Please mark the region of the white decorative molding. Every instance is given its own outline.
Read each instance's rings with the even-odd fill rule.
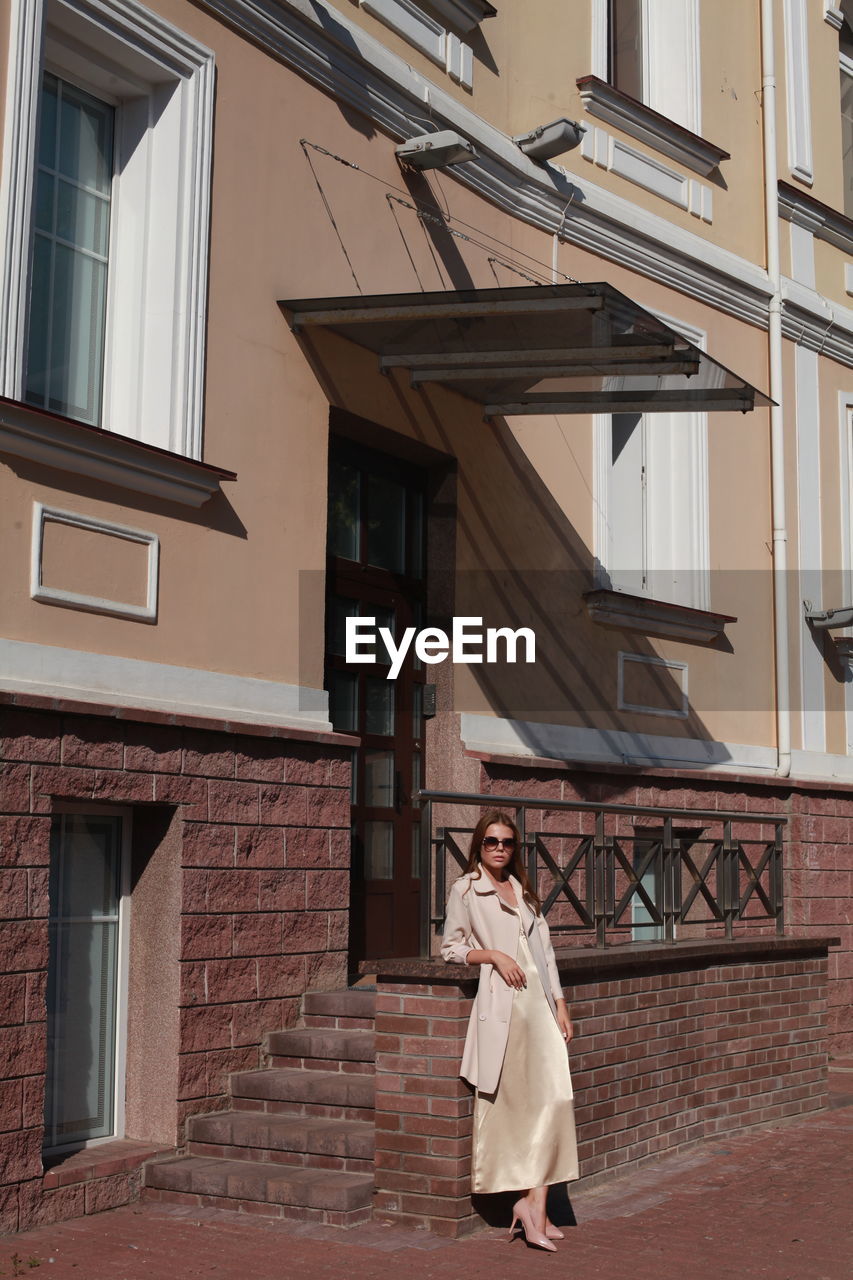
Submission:
[[[815,237],[831,244],[845,252],[853,254],[853,219],[818,201],[808,193],[781,181],[778,188],[780,217],[812,232]]]
[[[853,310],[834,302],[830,303],[825,297],[793,280],[783,276],[782,283],[783,312],[782,317],[783,334],[798,345],[832,358],[848,366],[853,366]]]
[[[658,600],[605,588],[598,588],[584,593],[584,601],[590,618],[601,625],[653,635],[705,644],[712,642],[724,634],[726,623],[738,621],[735,617],[672,602]]]
[[[653,158],[640,152],[596,126],[591,126],[583,135],[581,143],[581,155],[599,166],[648,190],[709,223],[712,221],[712,194],[709,188],[674,171]]]
[[[849,295],[853,295],[853,263],[848,262],[844,264],[844,282],[845,292]]]
[[[5,149],[2,211],[6,228],[0,304],[1,395],[23,398],[31,209],[36,149],[36,110],[43,64],[97,92],[103,83],[110,99],[121,103],[117,134],[117,197],[110,257],[108,311],[121,311],[123,324],[107,326],[103,420],[107,428],[192,457],[201,457],[214,81],[213,53],[135,0],[12,0],[12,32],[6,105],[6,130],[15,143]],[[140,212],[133,222],[122,217],[122,207]]]
[[[717,147],[678,124],[617,90],[597,76],[581,77],[577,82],[581,98],[588,113],[614,126],[703,176],[707,176],[717,168],[723,160],[730,158],[729,153]]]
[[[791,272],[793,279],[807,288],[814,289],[816,284],[814,243],[815,236],[813,231],[796,220],[792,220],[790,224]]]
[[[427,0],[428,5],[460,31],[467,32],[474,30],[480,23],[488,18],[496,16],[497,10],[486,0]]]
[[[824,4],[824,21],[836,30],[841,30],[844,19],[844,14],[840,9],[828,4]]]
[[[357,0],[363,10],[389,27],[445,70],[451,78],[469,89],[473,86],[473,52],[455,33],[449,31],[411,0]]]
[[[844,600],[853,600],[853,391],[838,394],[840,526],[842,596]],[[844,682],[844,696],[847,754],[853,757],[853,682],[849,664],[853,655],[851,638],[847,635],[835,636],[836,651],[847,665],[847,677]]]
[[[798,344],[794,352],[798,587],[799,600],[812,600],[818,608],[823,607],[823,584],[821,474],[820,384],[817,352]],[[825,751],[825,662],[821,638],[817,645],[808,625],[801,614],[798,629],[802,744],[805,751]]]
[[[617,706],[618,710],[679,719],[687,718],[689,711],[688,686],[688,665],[683,662],[670,660],[655,656],[637,654],[620,651],[617,656]],[[674,673],[673,680],[677,680],[681,699],[680,707],[666,707],[632,703],[625,699],[625,666],[632,663],[660,669]]]
[[[272,681],[0,638],[0,686],[4,691],[70,699],[117,707],[135,707],[214,719],[239,724],[257,724],[331,732],[332,727],[328,717],[328,697],[325,691]]]
[[[609,12],[610,0],[590,0],[591,18],[591,74],[605,82],[609,71]]]
[[[33,461],[62,470],[84,475],[137,492],[146,493],[186,506],[199,507],[220,490],[222,480],[237,479],[234,473],[111,433],[14,402],[0,400],[0,453]]]
[[[64,607],[142,621],[156,622],[159,578],[159,539],[156,534],[138,530],[99,519],[46,506],[36,501],[33,510],[30,595],[34,600]],[[43,554],[45,527],[48,522],[91,531],[145,546],[147,550],[146,563],[146,604],[136,605],[82,594],[46,585],[43,581]]]
[[[485,715],[461,713],[461,736],[466,749],[482,753],[551,759],[572,762],[624,764],[663,767],[773,774],[776,764],[776,750],[771,747],[668,736],[508,719]]]
[[[791,174],[808,185],[813,185],[814,175],[810,98],[811,81],[809,64],[807,0],[784,0],[784,24],[786,67],[786,83],[785,90],[787,113],[788,161]]]

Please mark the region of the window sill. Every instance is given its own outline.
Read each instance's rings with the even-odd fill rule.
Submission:
[[[486,0],[428,0],[430,7],[459,31],[466,33],[475,29],[484,19],[496,16],[497,10]]]
[[[145,493],[183,505],[198,508],[221,489],[221,481],[237,479],[235,473],[45,411],[0,396],[0,453],[26,459],[62,470],[77,473],[137,492]]]
[[[586,112],[607,122],[703,176],[711,174],[730,154],[595,76],[588,75],[576,81]]]
[[[87,1147],[72,1153],[45,1155],[42,1185],[44,1190],[79,1184],[114,1175],[131,1172],[147,1161],[160,1155],[173,1153],[174,1149],[163,1145],[125,1139],[115,1139]]]
[[[690,641],[696,643],[711,643],[724,634],[726,624],[738,621],[736,617],[698,609],[688,606],[660,601],[602,588],[583,593],[589,616],[594,622],[624,630],[632,630],[647,634]]]

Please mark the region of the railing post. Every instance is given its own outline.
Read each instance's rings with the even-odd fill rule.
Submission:
[[[599,811],[595,816],[593,903],[596,937],[596,945],[603,948],[607,946],[606,929],[607,904],[606,899],[606,871],[607,839],[604,828],[604,811]]]
[[[726,820],[724,824],[722,864],[723,868],[721,904],[725,917],[725,932],[727,938],[733,938],[733,925],[739,903],[737,857],[737,852],[733,841],[731,820]]]
[[[436,910],[431,911],[431,904],[433,900],[434,884],[437,877],[436,860],[434,856],[432,832],[432,800],[428,799],[425,803],[421,801],[420,829],[419,833],[420,845],[421,894],[420,953],[422,957],[428,957],[431,953],[431,928],[433,916],[437,914]]]
[[[664,941],[675,942],[675,911],[676,851],[673,838],[672,817],[664,818],[660,857],[661,861],[661,871],[659,879],[661,886],[661,909],[664,925]]]
[[[770,882],[771,886],[771,902],[776,918],[776,935],[784,935],[784,877],[782,829],[782,824],[777,822],[774,826],[774,850],[771,860]]]

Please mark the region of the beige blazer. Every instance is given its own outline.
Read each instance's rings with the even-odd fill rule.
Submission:
[[[467,963],[467,953],[473,949],[502,951],[514,958],[518,948],[518,916],[504,904],[486,875],[472,872],[461,876],[454,884],[449,895],[441,953],[446,962]],[[484,1093],[495,1092],[499,1080],[507,1044],[514,991],[490,964],[481,964],[478,989],[470,1020],[459,1074]],[[547,923],[542,915],[537,916],[523,899],[519,882],[510,876],[520,908],[523,927],[546,995],[556,1020],[555,1001],[563,996]]]

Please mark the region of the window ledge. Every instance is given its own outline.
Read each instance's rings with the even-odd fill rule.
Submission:
[[[724,634],[725,624],[738,621],[736,617],[667,602],[659,601],[603,588],[583,593],[589,617],[598,624],[655,635],[701,643],[710,643]]]
[[[853,219],[821,202],[799,188],[780,180],[778,186],[780,214],[782,218],[810,231],[819,239],[832,244],[848,254],[853,254]]]
[[[198,508],[221,489],[221,481],[237,479],[235,473],[123,436],[5,398],[0,396],[0,453],[14,456],[83,475],[138,492],[145,493],[183,505]]]
[[[484,19],[496,16],[497,10],[485,0],[428,0],[430,7],[458,30],[466,33],[475,29]]]
[[[590,75],[579,78],[576,83],[587,113],[607,122],[658,151],[678,161],[693,171],[704,176],[711,174],[730,154],[607,83],[598,77]]]

